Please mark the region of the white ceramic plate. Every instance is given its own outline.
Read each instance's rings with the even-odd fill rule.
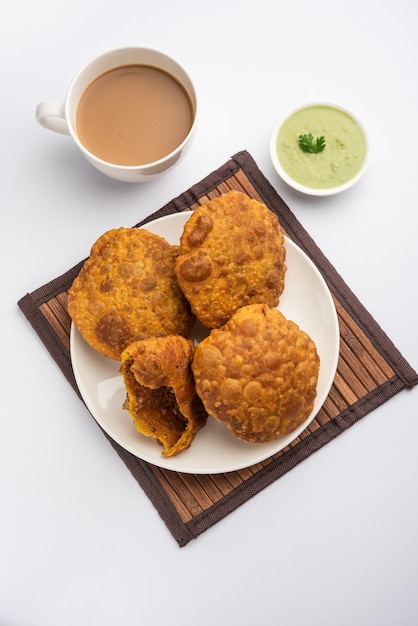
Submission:
[[[260,444],[248,444],[234,437],[224,425],[209,417],[207,425],[199,431],[190,448],[177,456],[170,458],[163,457],[161,453],[162,448],[152,439],[139,434],[128,411],[121,408],[126,396],[122,377],[119,373],[119,362],[102,356],[87,344],[73,325],[71,329],[70,350],[74,374],[81,394],[88,408],[100,426],[121,446],[138,457],[154,465],[179,472],[201,474],[213,474],[238,470],[264,460],[282,449],[300,434],[314,418],[327,396],[335,376],[339,352],[339,332],[337,315],[329,289],[316,267],[299,247],[286,238],[287,266],[284,291],[280,300],[279,308],[287,318],[295,322],[313,338],[321,360],[316,401],[310,417],[295,431],[272,442]],[[146,225],[147,229],[163,237],[172,244],[178,243],[184,225],[189,216],[188,212],[165,216]]]

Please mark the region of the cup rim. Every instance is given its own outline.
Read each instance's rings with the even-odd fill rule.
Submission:
[[[69,132],[78,147],[87,158],[100,166],[113,168],[119,171],[132,172],[142,169],[148,171],[155,169],[158,170],[182,151],[189,141],[195,130],[200,112],[198,98],[194,82],[186,69],[175,57],[157,48],[147,46],[127,45],[106,50],[94,56],[81,67],[74,76],[69,86],[65,100],[65,116]],[[182,80],[176,77],[187,92],[194,107],[193,122],[186,136],[180,144],[168,154],[157,160],[134,165],[123,165],[102,159],[86,148],[79,138],[73,122],[73,114],[74,108],[71,100],[72,93],[81,77],[93,63],[98,62],[108,56],[121,54],[132,50],[137,51],[144,51],[150,54],[156,54],[174,64],[187,79],[190,85],[186,86]],[[99,72],[87,81],[82,91],[97,77],[104,72]],[[109,66],[109,70],[119,67],[122,63],[117,63]],[[80,95],[75,108],[77,110]],[[158,62],[155,67],[159,67]]]
[[[369,166],[371,158],[371,150],[369,136],[367,131],[361,120],[350,110],[344,106],[328,101],[316,100],[298,106],[292,109],[280,117],[279,121],[277,122],[271,135],[269,148],[270,156],[274,168],[279,175],[289,186],[298,191],[307,195],[316,196],[328,196],[340,193],[350,188],[358,182],[364,175]],[[286,121],[294,114],[305,109],[318,106],[329,107],[340,111],[351,117],[361,130],[365,141],[366,151],[364,159],[361,167],[357,174],[344,183],[329,188],[321,189],[306,186],[296,181],[286,172],[281,164],[277,154],[276,143],[279,132]]]

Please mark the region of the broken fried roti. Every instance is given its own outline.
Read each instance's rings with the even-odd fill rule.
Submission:
[[[121,356],[121,369],[127,393],[127,398],[124,406],[130,413],[139,432],[145,436],[153,438],[163,446],[163,456],[170,457],[178,454],[190,446],[197,432],[206,424],[207,414],[200,399],[196,393],[191,366],[195,348],[193,342],[181,336],[147,338],[133,343],[124,350]]]

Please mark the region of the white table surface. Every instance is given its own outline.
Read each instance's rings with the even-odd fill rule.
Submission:
[[[179,548],[154,508],[115,453],[17,307],[16,300],[64,272],[86,256],[93,241],[108,228],[133,225],[194,184],[243,148],[249,151],[272,184],[411,365],[418,367],[417,230],[417,114],[418,110],[416,8],[411,0],[351,1],[319,0],[198,1],[124,0],[108,4],[97,0],[21,0],[2,4],[0,19],[1,78],[1,150],[2,396],[0,446],[0,626],[213,625],[412,626],[418,623],[418,390],[403,391],[183,549]],[[200,124],[191,150],[180,164],[160,180],[143,185],[122,184],[100,175],[80,156],[70,139],[43,129],[35,123],[35,106],[42,100],[63,99],[70,80],[81,65],[102,50],[132,43],[161,48],[183,62],[196,82],[201,108]],[[278,118],[295,105],[318,100],[332,101],[348,107],[362,119],[370,134],[374,154],[367,176],[354,188],[336,197],[315,200],[292,191],[275,174],[268,155],[269,136]]]

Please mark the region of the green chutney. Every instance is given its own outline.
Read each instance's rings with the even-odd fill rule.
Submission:
[[[339,186],[348,182],[360,171],[366,156],[366,142],[362,130],[353,118],[348,114],[336,108],[318,105],[305,108],[296,112],[285,121],[278,134],[276,146],[278,158],[283,169],[296,182],[306,187],[317,189],[327,189]],[[304,152],[299,146],[299,136],[311,133],[315,142],[317,137],[325,136],[326,145],[322,152],[314,153]]]

